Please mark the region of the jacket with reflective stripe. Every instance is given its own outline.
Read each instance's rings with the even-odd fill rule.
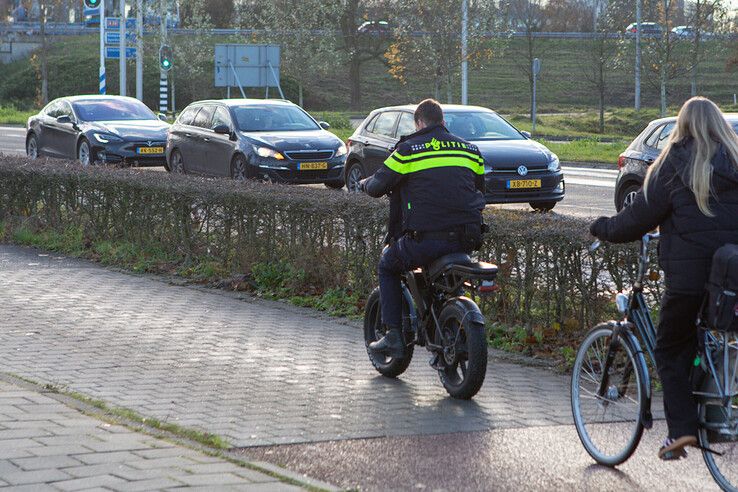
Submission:
[[[485,207],[484,190],[484,161],[477,147],[450,133],[441,124],[424,129],[400,139],[394,151],[386,160],[383,166],[366,182],[366,190],[369,195],[376,197],[391,193],[390,234],[396,238],[406,231],[438,231],[449,230],[461,225],[472,223],[481,223],[481,210]]]

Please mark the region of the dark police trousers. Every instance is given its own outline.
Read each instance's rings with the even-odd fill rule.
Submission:
[[[698,331],[696,327],[696,321],[702,301],[703,295],[694,295],[678,294],[667,291],[662,298],[660,318],[657,333],[655,355],[657,370],[663,386],[664,406],[670,437],[675,439],[686,435],[697,436],[697,405],[692,395],[692,387],[690,381],[690,372],[698,346]]]
[[[436,239],[423,239],[419,241],[409,236],[405,235],[383,251],[378,267],[382,321],[389,328],[400,328],[402,324],[402,298],[401,275],[405,272],[421,266],[426,266],[440,257],[450,253],[463,252],[463,248],[458,240]]]

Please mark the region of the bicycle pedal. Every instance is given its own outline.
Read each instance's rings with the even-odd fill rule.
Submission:
[[[699,446],[694,446],[702,451],[704,451],[713,454],[717,456],[722,456],[725,454],[722,452],[720,452],[710,448],[701,446],[697,445]]]
[[[429,364],[433,369],[438,370],[442,370],[446,367],[445,366],[439,354],[434,354],[429,361]]]

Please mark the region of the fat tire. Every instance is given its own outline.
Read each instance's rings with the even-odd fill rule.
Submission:
[[[607,336],[611,336],[613,331],[609,323],[600,323],[591,329],[586,335],[577,352],[572,373],[571,384],[571,403],[573,419],[577,433],[585,449],[596,462],[605,466],[614,467],[621,464],[630,458],[637,448],[642,437],[644,425],[640,417],[643,413],[646,397],[645,381],[647,380],[643,370],[643,366],[637,358],[639,352],[627,337],[622,336],[619,340],[636,372],[640,404],[638,408],[638,419],[635,430],[630,440],[619,453],[609,456],[602,453],[591,440],[582,419],[581,406],[577,397],[580,393],[578,383],[585,357],[589,349],[597,339]]]
[[[394,378],[402,374],[409,366],[412,360],[414,349],[414,345],[411,343],[405,343],[405,355],[401,358],[391,358],[378,356],[369,348],[369,344],[377,340],[382,337],[377,336],[377,330],[382,328],[381,318],[380,297],[379,288],[375,288],[367,300],[365,308],[364,323],[364,336],[367,353],[372,364],[379,373],[387,377]],[[403,325],[403,332],[407,332],[406,327]],[[403,305],[407,304],[403,297]],[[403,324],[407,318],[403,316]]]
[[[467,363],[466,373],[461,381],[455,381],[453,375],[457,373],[448,369],[439,369],[438,373],[442,384],[450,396],[457,399],[469,400],[476,395],[481,388],[485,379],[488,359],[488,349],[486,333],[484,324],[470,320],[470,309],[452,300],[445,305],[441,311],[439,318],[439,326],[443,327],[452,322],[458,324],[466,337]]]

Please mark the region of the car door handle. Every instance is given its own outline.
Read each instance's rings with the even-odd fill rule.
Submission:
[[[192,136],[190,133],[185,133],[185,136],[189,138]]]
[[[209,142],[210,140],[211,139],[207,137],[203,137],[203,139],[205,142]]]

